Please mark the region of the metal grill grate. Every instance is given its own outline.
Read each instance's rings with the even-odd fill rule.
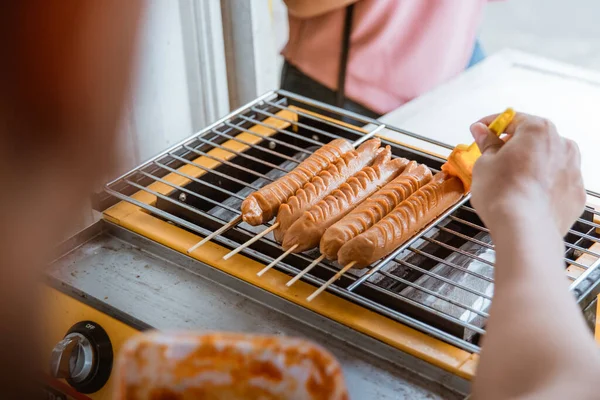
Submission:
[[[365,139],[365,131],[356,127],[369,124],[372,133],[384,129],[450,149],[448,145],[284,91],[277,91],[266,94],[106,185],[105,191],[117,199],[132,203],[165,220],[205,237],[212,234],[214,242],[234,250],[253,237],[257,239],[240,253],[267,264],[280,259],[283,252],[270,233],[257,238],[257,234],[271,227],[272,222],[254,228],[241,221],[240,203],[248,194],[285,174],[321,145],[339,137],[359,142]],[[469,205],[467,196],[400,248],[368,269],[347,272],[328,289],[333,293],[469,351],[477,352],[479,338],[484,332],[493,290],[494,251],[488,231]],[[600,239],[595,231],[600,226],[593,221],[598,212],[589,207],[565,237],[567,274],[572,281],[571,288],[580,303],[584,304],[597,289],[600,278],[600,253],[593,250]],[[287,255],[276,263],[275,268],[295,276],[320,257],[316,251]],[[393,142],[382,140],[391,146],[394,156],[405,157],[426,164],[436,173],[444,160],[428,153]],[[316,285],[321,285],[339,271],[340,265],[322,260],[301,279]],[[137,192],[144,192],[157,197],[157,201],[150,206],[133,195]],[[215,164],[209,167],[194,162],[200,156]],[[161,193],[154,187],[158,184],[170,187],[168,194]],[[176,184],[164,177],[169,174],[177,176],[181,184]],[[185,167],[202,174],[185,173]],[[106,199],[102,209],[114,202]],[[238,145],[238,150],[230,148],[232,143]],[[600,198],[597,194],[589,192],[590,196]],[[264,132],[252,127],[263,127]]]

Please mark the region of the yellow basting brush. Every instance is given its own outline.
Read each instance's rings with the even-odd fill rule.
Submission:
[[[442,171],[459,178],[463,183],[466,192],[470,191],[473,167],[476,161],[481,155],[478,145],[475,142],[470,145],[461,144],[457,145],[448,158],[447,162],[441,166]],[[515,116],[515,112],[512,108],[508,108],[487,127],[498,136],[502,134]]]

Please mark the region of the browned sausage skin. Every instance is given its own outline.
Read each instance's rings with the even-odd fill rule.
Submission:
[[[352,144],[345,139],[336,139],[331,142],[321,147],[305,160],[299,164],[296,168],[281,178],[273,182],[248,196],[242,203],[241,208],[243,219],[246,223],[256,226],[267,222],[273,218],[277,212],[280,205],[284,202],[313,177],[330,164],[347,152],[353,150]]]
[[[364,168],[328,196],[318,202],[301,216],[286,232],[283,241],[282,246],[286,251],[296,244],[295,252],[301,252],[317,246],[323,234],[327,228],[342,218],[355,207],[402,172],[409,161],[402,158],[391,160],[391,152],[388,145],[385,151],[378,155],[372,165]]]
[[[343,245],[338,252],[338,262],[342,265],[346,265],[351,262],[356,262],[355,267],[364,267],[369,265],[392,252],[413,236],[439,215],[458,201],[464,193],[464,187],[459,179],[440,172],[434,176],[432,180],[401,203],[389,214],[363,233],[357,236]]]
[[[320,200],[344,183],[349,178],[373,162],[378,150],[381,143],[380,139],[375,138],[365,142],[355,150],[345,153],[336,161],[320,172],[286,201],[288,202],[281,205],[278,212],[276,220],[279,225],[273,232],[276,240],[281,242],[286,231],[301,215]]]
[[[368,229],[383,218],[399,204],[420,188],[431,180],[432,174],[428,167],[424,165],[418,165],[415,161],[411,161],[400,175],[354,209],[346,216],[326,230],[320,242],[320,252],[331,260],[336,260],[339,249],[347,242]]]

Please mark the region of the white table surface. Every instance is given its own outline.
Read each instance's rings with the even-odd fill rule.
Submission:
[[[600,73],[512,50],[505,50],[494,55],[447,83],[391,112],[381,118],[383,122],[451,145],[473,142],[469,129],[470,124],[486,115],[502,111],[509,106],[519,111],[547,117],[553,121],[562,135],[573,139],[579,144],[582,155],[582,166],[586,188],[600,193],[600,181],[595,154],[600,147],[600,124],[594,119],[600,115]],[[412,144],[446,156],[449,151],[388,130],[386,134],[406,143]]]

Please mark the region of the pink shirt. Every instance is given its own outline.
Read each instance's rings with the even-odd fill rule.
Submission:
[[[455,76],[465,69],[471,57],[486,0],[360,0],[355,5],[346,83],[346,97],[380,114],[384,114]],[[289,15],[289,40],[282,53],[289,62],[311,78],[333,90],[337,89],[337,80],[345,9],[341,8],[306,20]]]

